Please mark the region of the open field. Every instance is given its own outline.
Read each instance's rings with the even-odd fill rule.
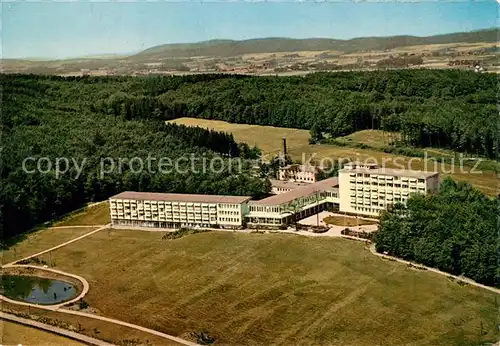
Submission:
[[[198,44],[174,45],[152,47],[140,53],[127,56],[110,55],[57,60],[37,60],[3,59],[3,72],[12,73],[25,73],[56,74],[66,76],[75,76],[90,75],[94,76],[117,75],[168,75],[202,73],[234,73],[254,75],[281,75],[304,74],[319,71],[372,70],[380,68],[379,63],[395,57],[404,58],[411,56],[421,59],[420,64],[392,65],[397,68],[458,68],[466,70],[473,70],[473,66],[479,63],[490,72],[499,73],[499,68],[495,63],[497,59],[497,47],[496,32],[493,28],[482,34],[466,33],[451,34],[438,40],[401,40],[393,37],[394,43],[388,44],[387,38],[356,39],[346,41],[337,45],[325,44],[317,41],[304,45],[300,42],[291,43],[288,39],[263,39],[226,43],[206,42]],[[464,41],[463,34],[471,36]]]
[[[307,158],[314,154],[316,158],[323,158],[364,160],[368,159],[375,160],[379,165],[389,168],[402,168],[418,170],[440,171],[442,178],[449,176],[458,181],[465,181],[487,194],[497,196],[499,189],[499,182],[496,173],[492,171],[477,172],[466,166],[462,167],[443,164],[430,160],[426,161],[420,158],[395,155],[371,149],[362,149],[329,145],[312,145],[308,143],[309,132],[305,130],[254,125],[228,123],[223,121],[192,118],[179,118],[171,121],[174,123],[209,128],[220,131],[232,132],[237,141],[255,145],[262,149],[264,155],[276,155],[280,152],[282,145],[282,137],[287,137],[288,154],[295,160],[302,160],[303,155]],[[380,131],[373,133],[364,131],[359,135],[354,134],[350,136],[358,141],[366,141],[366,143],[381,143],[381,136]],[[433,149],[433,154],[439,153],[439,149]]]
[[[251,146],[256,146],[260,148],[264,154],[278,154],[282,147],[282,138],[287,137],[287,147],[290,152],[295,148],[300,147],[308,143],[309,136],[309,132],[305,130],[297,129],[255,125],[229,123],[224,121],[193,118],[178,118],[169,122],[190,126],[197,126],[210,129],[232,133],[236,141],[248,143]]]
[[[114,230],[101,232],[54,251],[50,256],[57,264],[56,268],[83,276],[89,281],[91,288],[85,300],[104,315],[183,337],[202,330],[214,337],[218,345],[321,345],[466,345],[498,340],[497,326],[498,296],[473,287],[462,286],[438,275],[372,256],[362,243],[332,238],[316,238],[279,234],[247,234],[227,232],[208,232],[172,240],[161,240],[163,233]],[[49,260],[49,253],[41,258]]]
[[[47,228],[19,235],[17,241],[7,249],[2,251],[2,264],[6,264],[52,247],[82,235],[91,231],[96,228],[90,227],[76,227],[74,228]]]
[[[53,226],[60,226],[83,225],[87,225],[91,226],[96,225],[104,225],[110,223],[109,210],[109,206],[108,202],[104,202],[83,209],[70,214],[55,222],[54,222]]]
[[[389,133],[379,130],[361,130],[346,136],[336,138],[337,140],[342,141],[365,144],[375,148],[382,148],[388,145],[392,138],[398,138],[396,133]]]
[[[1,320],[0,325],[1,345],[11,345],[42,346],[51,346],[55,345],[62,346],[84,346],[86,344],[48,332],[31,327],[26,326],[15,323],[9,321]]]
[[[400,139],[400,134],[395,132],[385,132],[381,130],[361,130],[346,136],[336,138],[337,140],[342,141],[361,144],[365,144],[371,147],[376,148],[382,148],[386,147],[394,140]],[[450,158],[455,156],[455,154],[452,150],[448,149],[436,148],[429,147],[425,148],[418,148],[426,152],[427,152],[429,156],[448,157]]]

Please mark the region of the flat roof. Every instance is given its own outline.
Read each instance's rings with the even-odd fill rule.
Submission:
[[[119,199],[142,200],[169,201],[187,202],[206,203],[225,203],[240,204],[252,199],[248,196],[236,196],[214,195],[192,194],[165,193],[147,192],[140,192],[126,191],[113,196],[109,199]]]
[[[255,201],[250,201],[251,204],[258,205],[277,205],[290,202],[298,198],[305,197],[313,194],[317,191],[321,192],[330,188],[338,186],[338,177],[332,177],[318,182],[299,187],[291,191],[284,193],[268,197],[261,200]]]
[[[269,179],[271,183],[272,187],[277,187],[294,189],[305,186],[312,184],[310,183],[301,182],[283,181],[275,179]]]
[[[360,168],[356,168],[352,169],[344,168],[338,172],[353,173],[363,173],[380,175],[397,176],[403,177],[426,178],[440,174],[437,172],[432,172],[412,170],[395,169],[387,168],[380,168],[372,169]]]

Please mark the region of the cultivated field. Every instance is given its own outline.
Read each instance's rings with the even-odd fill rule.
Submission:
[[[227,232],[208,232],[172,240],[162,240],[162,232],[146,232],[118,230],[100,232],[55,251],[50,256],[57,263],[56,268],[83,276],[89,281],[91,288],[85,300],[104,315],[187,338],[195,332],[215,337],[218,345],[420,345],[471,345],[499,339],[496,321],[499,297],[481,289],[460,285],[441,276],[373,256],[361,243],[342,239],[316,238],[279,234],[247,234]],[[43,255],[42,260],[48,260],[50,255]]]
[[[8,321],[0,320],[0,326],[1,344],[4,345],[50,346],[58,345],[59,346],[84,346],[85,344],[77,341],[44,331],[35,328],[29,327]]]
[[[486,68],[489,72],[498,73],[496,46],[497,42],[490,42],[427,44],[394,47],[390,49],[375,49],[374,47],[343,51],[341,47],[337,49],[324,49],[302,50],[296,48],[291,51],[282,51],[279,47],[282,43],[276,42],[276,51],[259,52],[260,48],[254,45],[255,53],[228,54],[219,48],[200,54],[200,50],[185,50],[181,52],[169,49],[160,54],[140,54],[128,56],[118,56],[90,57],[47,61],[8,59],[3,60],[3,71],[9,73],[31,73],[56,74],[66,76],[75,76],[90,75],[94,76],[117,75],[145,75],[149,74],[168,75],[214,72],[259,75],[289,75],[310,73],[319,70],[372,70],[380,68],[377,63],[385,59],[413,56],[422,58],[421,64],[398,67],[403,68],[459,68],[467,70],[473,70],[472,66],[478,63]],[[317,68],[317,64],[329,64],[330,67]],[[459,59],[461,64],[452,64]],[[230,51],[239,49],[235,45]]]
[[[308,143],[309,131],[305,130],[254,125],[228,123],[223,121],[192,118],[179,118],[171,121],[176,123],[191,126],[198,126],[232,133],[237,141],[244,142],[258,147],[262,150],[264,155],[270,157],[279,153],[282,147],[282,138],[286,136],[288,151],[293,160],[302,160],[303,155],[307,158],[313,155],[317,158],[364,160],[368,159],[375,160],[380,165],[389,168],[400,168],[433,171],[440,171],[442,178],[449,176],[458,181],[465,181],[487,194],[494,196],[498,195],[499,185],[497,174],[493,171],[476,172],[466,165],[462,168],[448,164],[443,164],[433,161],[426,161],[420,158],[414,157],[413,158],[386,153],[371,149],[362,149],[329,145],[312,145]],[[349,135],[352,141],[363,143],[376,147],[384,146],[381,131],[361,131],[360,133]],[[437,149],[432,149],[432,156],[442,152]],[[444,151],[442,156],[450,156],[449,152]]]

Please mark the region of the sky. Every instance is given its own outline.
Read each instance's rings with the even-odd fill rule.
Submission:
[[[497,27],[498,5],[495,1],[425,2],[318,2],[280,2],[273,0],[266,2],[221,1],[175,2],[103,2],[6,2],[2,0],[1,15],[2,22],[1,43],[3,58],[63,58],[105,54],[137,52],[159,44],[195,42],[219,38],[239,40],[243,39],[267,37],[282,37],[301,38],[318,37],[342,39],[364,36],[415,35],[420,36]]]

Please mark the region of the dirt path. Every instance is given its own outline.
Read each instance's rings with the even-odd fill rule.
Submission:
[[[439,270],[435,268],[429,267],[419,264],[408,261],[395,257],[383,254],[377,252],[375,248],[375,244],[372,243],[369,247],[369,249],[372,254],[385,259],[394,261],[405,264],[410,265],[416,268],[416,269],[425,270],[445,276],[449,278],[453,278],[454,280],[458,281],[477,287],[488,290],[497,294],[500,294],[500,289],[484,285],[476,282],[471,279],[450,274]]]
[[[6,313],[0,312],[0,319],[2,319],[28,326],[43,330],[76,340],[81,341],[85,343],[90,345],[105,346],[114,346],[114,345],[88,336],[50,325],[44,324],[40,322],[27,319]]]
[[[34,254],[14,261],[10,263],[4,265],[1,267],[10,267],[14,266],[16,262],[27,260],[44,254],[60,248],[77,241],[89,236],[93,234],[109,227],[110,226],[109,224],[94,230],[83,235],[65,242],[53,247]],[[71,226],[69,227],[73,228],[76,226]],[[88,227],[92,227],[90,226],[85,226]]]

